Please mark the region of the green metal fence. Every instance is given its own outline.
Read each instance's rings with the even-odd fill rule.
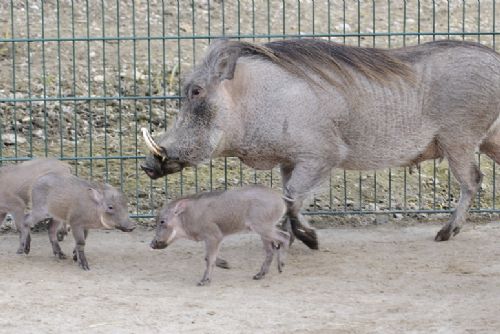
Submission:
[[[129,197],[132,216],[149,218],[156,207],[165,200],[196,191],[233,187],[248,183],[261,183],[276,187],[281,185],[278,171],[257,172],[246,167],[234,158],[221,159],[153,182],[140,170],[139,165],[146,151],[137,129],[146,126],[157,132],[166,129],[178,110],[181,78],[202,55],[211,38],[227,37],[262,42],[280,38],[303,37],[326,38],[346,44],[390,48],[449,38],[478,41],[498,50],[497,41],[500,29],[500,10],[495,1],[374,0],[370,1],[272,1],[268,0],[210,1],[133,0],[129,1],[79,0],[3,0],[0,5],[0,163],[26,160],[35,156],[51,156],[70,161],[78,175],[108,182],[121,187]],[[335,170],[323,188],[318,189],[304,209],[309,214],[354,214],[379,212],[402,213],[430,213],[447,212],[454,206],[459,194],[458,186],[450,174],[446,164],[430,161],[413,171],[404,168],[365,173]],[[494,162],[477,155],[485,178],[473,208],[477,212],[498,212]]]

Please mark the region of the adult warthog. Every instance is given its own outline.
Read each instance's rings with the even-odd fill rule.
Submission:
[[[453,173],[461,187],[460,198],[456,209],[449,221],[436,235],[436,241],[447,240],[457,233],[465,219],[473,197],[480,187],[482,175],[476,164],[474,153],[478,148],[500,164],[500,124],[497,120],[500,112],[500,55],[491,49],[476,43],[453,41],[439,41],[405,48],[386,50],[346,46],[321,40],[302,39],[271,42],[263,45],[227,40],[214,42],[208,49],[205,57],[185,82],[183,104],[174,127],[154,140],[144,131],[145,138],[152,153],[141,167],[153,179],[197,164],[211,157],[235,156],[251,167],[264,170],[280,165],[288,209],[287,214],[293,233],[309,247],[318,248],[316,233],[304,225],[299,210],[307,193],[327,177],[333,167],[353,170],[368,170],[411,165],[430,159],[446,157]]]

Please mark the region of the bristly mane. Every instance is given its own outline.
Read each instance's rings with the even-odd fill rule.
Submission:
[[[373,48],[354,47],[318,39],[294,39],[290,40],[275,41],[260,45],[238,41],[226,41],[223,48],[227,48],[233,51],[238,50],[240,56],[254,56],[267,60],[280,66],[290,73],[314,83],[313,74],[333,85],[352,82],[351,70],[359,72],[370,79],[382,82],[386,81],[393,77],[400,77],[411,81],[413,77],[412,69],[403,61],[391,55],[385,50]]]

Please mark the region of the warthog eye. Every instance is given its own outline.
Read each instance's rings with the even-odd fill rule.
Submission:
[[[165,225],[166,222],[163,220],[161,220],[160,223],[161,225]]]
[[[190,88],[189,93],[189,97],[191,98],[195,98],[201,95],[203,91],[203,88],[199,86],[195,85],[194,85]]]

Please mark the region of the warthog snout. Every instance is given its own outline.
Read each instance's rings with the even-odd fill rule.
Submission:
[[[122,226],[120,225],[116,226],[116,228],[123,232],[131,232],[136,228],[136,224],[131,222],[126,226]]]
[[[141,169],[152,179],[156,179],[165,175],[175,173],[180,171],[188,165],[181,162],[169,160],[163,163],[157,162],[159,163],[152,163],[146,160],[146,162],[140,165]]]
[[[140,165],[140,166],[143,171],[152,179],[156,179],[162,176],[163,175],[161,175],[155,171],[156,170],[143,164]]]
[[[150,247],[153,249],[163,249],[167,247],[169,245],[165,242],[156,240],[157,239],[153,239],[150,244]]]

